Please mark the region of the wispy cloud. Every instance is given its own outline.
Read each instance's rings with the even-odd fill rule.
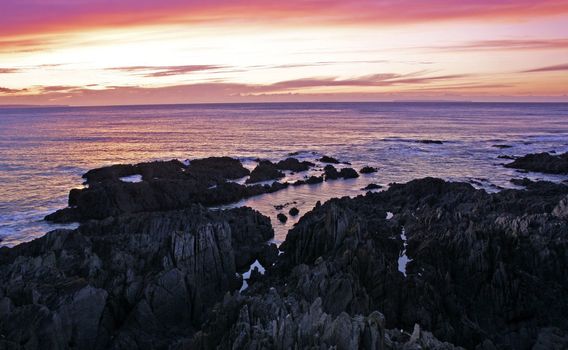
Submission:
[[[132,73],[145,77],[164,77],[169,76],[184,75],[197,72],[216,70],[220,69],[225,68],[224,66],[214,65],[185,65],[181,66],[136,66],[118,67],[106,68],[108,70]]]
[[[29,101],[36,103],[44,103],[48,101],[61,103],[90,104],[108,104],[131,103],[169,103],[192,102],[216,102],[234,100],[244,96],[255,96],[284,93],[305,94],[318,88],[339,87],[345,88],[352,92],[353,88],[381,87],[394,86],[426,86],[431,83],[441,81],[450,81],[466,77],[465,75],[427,75],[426,71],[407,74],[384,73],[350,78],[326,77],[315,77],[282,81],[271,84],[252,84],[221,82],[200,83],[160,87],[118,86],[110,86],[94,89],[84,86],[35,86],[27,90],[0,88],[0,93],[7,95],[16,94],[16,99],[0,102],[11,103],[19,103]],[[137,68],[129,67],[131,71],[137,71]]]
[[[306,88],[331,87],[380,87],[400,85],[423,84],[427,84],[435,81],[446,80],[450,80],[467,77],[467,75],[447,75],[427,76],[422,72],[414,72],[416,73],[404,74],[386,73],[343,79],[335,77],[318,77],[298,79],[279,82],[256,88],[263,91],[274,92],[292,90]]]
[[[19,68],[0,68],[0,74],[10,74],[17,73],[21,71]]]
[[[495,51],[518,50],[543,50],[568,49],[568,39],[513,39],[511,40],[484,40],[438,46],[420,47],[422,49],[427,49],[449,51]]]
[[[542,67],[523,71],[523,73],[543,72],[551,72],[568,71],[568,63],[566,64],[555,65]]]
[[[0,87],[0,94],[7,95],[15,94],[23,92],[28,91],[28,89],[15,89],[3,87]]]

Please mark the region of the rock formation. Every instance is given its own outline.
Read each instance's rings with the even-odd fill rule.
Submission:
[[[554,155],[544,152],[545,153],[530,154],[517,158],[512,162],[505,165],[505,167],[525,170],[530,171],[554,174],[568,174],[568,153],[558,155]]]

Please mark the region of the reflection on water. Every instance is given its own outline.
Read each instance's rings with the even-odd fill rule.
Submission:
[[[44,215],[65,205],[69,188],[82,186],[81,174],[92,168],[112,164],[176,158],[182,160],[217,155],[237,156],[246,161],[247,166],[254,166],[254,158],[282,159],[288,152],[303,151],[300,158],[313,159],[319,154],[328,154],[352,163],[355,169],[370,165],[380,168],[378,173],[363,176],[353,180],[327,182],[319,185],[292,187],[280,192],[249,199],[241,203],[258,209],[271,217],[277,232],[277,240],[282,240],[287,231],[302,214],[311,209],[317,200],[323,201],[332,197],[362,194],[361,188],[372,182],[384,185],[393,182],[404,182],[418,177],[435,176],[453,180],[474,180],[480,186],[490,190],[511,186],[509,181],[513,176],[563,180],[567,177],[519,173],[501,166],[506,160],[498,159],[498,155],[518,155],[539,151],[568,151],[568,104],[504,104],[376,103],[354,104],[340,103],[335,104],[284,104],[159,106],[29,109],[0,109],[0,235],[9,246],[36,237],[55,227],[40,220]],[[277,222],[275,205],[295,202],[301,214],[283,224]],[[442,145],[417,142],[424,139],[444,141]],[[506,144],[514,147],[504,149],[496,148],[495,144]]]

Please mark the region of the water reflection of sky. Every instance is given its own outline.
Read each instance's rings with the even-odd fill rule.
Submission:
[[[181,160],[217,155],[228,155],[243,158],[247,167],[253,167],[256,157],[278,160],[295,151],[304,151],[298,157],[312,161],[320,154],[327,154],[352,163],[356,170],[367,164],[378,167],[380,172],[352,180],[327,182],[319,185],[294,187],[276,193],[249,199],[243,203],[256,208],[271,217],[280,241],[298,217],[282,224],[276,222],[274,205],[296,201],[301,216],[319,200],[363,193],[360,189],[372,182],[384,185],[393,182],[405,182],[418,177],[433,176],[453,180],[476,181],[478,186],[494,191],[501,187],[512,187],[509,180],[514,177],[561,180],[567,177],[538,174],[523,174],[502,166],[507,160],[496,158],[500,155],[516,155],[544,151],[568,152],[568,105],[562,104],[377,104],[312,104],[120,107],[31,109],[0,110],[0,232],[5,244],[13,244],[36,237],[54,227],[40,220],[44,215],[65,205],[69,189],[82,186],[80,175],[89,169],[111,164],[177,158]],[[442,145],[416,142],[425,139],[445,141]],[[496,148],[495,144],[507,144],[513,147],[504,149]],[[288,175],[292,181],[302,174]]]

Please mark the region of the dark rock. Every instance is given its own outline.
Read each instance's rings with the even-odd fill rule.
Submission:
[[[278,247],[274,244],[268,244],[270,245],[265,245],[262,250],[258,255],[258,259],[261,265],[266,267],[270,267],[275,264],[278,258],[279,252]]]
[[[505,155],[500,155],[496,158],[503,159],[512,160],[517,159],[513,156]]]
[[[285,223],[287,220],[288,219],[286,215],[282,213],[278,213],[280,214],[277,214],[277,218],[280,222]]]
[[[340,178],[340,175],[336,168],[332,165],[326,165],[324,168],[324,176],[326,181],[329,180],[334,180]]]
[[[287,158],[287,159],[280,161],[276,164],[276,168],[280,170],[288,170],[296,172],[300,172],[309,170],[311,167],[315,165],[316,164],[306,161],[302,161],[301,163],[298,159],[294,158]]]
[[[208,158],[192,160],[189,165],[188,170],[191,174],[196,175],[211,176],[216,175],[226,179],[238,179],[243,177],[249,175],[250,171],[243,166],[239,160],[229,157],[210,157]]]
[[[121,164],[90,170],[82,176],[90,183],[106,181],[118,181],[121,177],[125,177],[133,175],[141,175],[143,180],[147,181],[159,178],[160,179],[179,179],[184,177],[185,165],[177,160],[173,160],[169,161],[160,161],[143,163],[132,165]]]
[[[371,183],[366,186],[367,187],[362,188],[362,190],[371,190],[378,189],[382,188],[382,186],[374,183]]]
[[[378,309],[385,315],[387,328],[410,329],[416,324],[432,331],[437,338],[469,348],[492,344],[498,349],[517,348],[531,348],[544,327],[557,327],[562,337],[567,335],[568,321],[564,307],[558,308],[559,301],[568,298],[567,280],[563,278],[568,271],[563,251],[568,242],[568,222],[558,216],[568,193],[568,186],[543,182],[532,183],[524,190],[504,190],[492,195],[462,183],[449,183],[435,179],[422,179],[403,184],[393,184],[388,191],[353,198],[334,199],[307,213],[290,232],[280,249],[284,251],[280,268],[287,277],[287,294],[300,295],[308,301],[321,298],[324,312],[334,315],[342,313],[365,315]],[[408,258],[403,274],[399,269],[402,251]],[[385,220],[387,210],[397,212],[396,219]],[[403,226],[407,242],[400,239]]]
[[[325,155],[320,158],[317,160],[323,163],[338,164],[340,163],[338,159],[328,156]]]
[[[366,167],[361,168],[359,172],[362,174],[368,174],[377,172],[378,170],[377,168],[369,166],[364,166]]]
[[[306,181],[307,184],[315,184],[322,183],[323,181],[323,177],[321,176],[310,176]]]
[[[505,167],[511,168],[522,169],[528,171],[556,174],[568,174],[568,153],[557,155],[552,155],[548,153],[539,153],[537,154],[530,154],[517,158],[511,163],[505,165]]]
[[[512,148],[514,146],[503,144],[496,144],[491,147],[502,149]]]
[[[289,211],[289,215],[294,216],[298,215],[299,214],[299,210],[295,207],[291,208]]]
[[[359,175],[354,169],[350,168],[344,168],[339,171],[332,165],[326,165],[324,168],[324,174],[326,181],[329,180],[333,180],[341,178],[347,179],[351,178],[355,178],[359,177]]]
[[[287,188],[290,184],[275,182],[270,185],[261,185],[247,186],[226,180],[241,177],[249,173],[238,160],[227,157],[214,157],[192,161],[188,167],[178,161],[145,163],[129,166],[122,165],[92,170],[85,175],[90,185],[86,188],[70,190],[68,207],[46,216],[46,220],[61,223],[94,219],[101,219],[126,213],[134,213],[152,211],[162,211],[182,209],[195,204],[210,206],[226,204],[256,195],[275,192]],[[271,163],[263,160],[251,176],[253,182],[284,175]],[[144,181],[136,183],[117,181],[124,175],[130,175],[132,171],[143,173]]]
[[[293,202],[289,202],[282,204],[272,206],[277,210],[281,210],[289,206],[298,203],[295,201],[291,201]]]
[[[347,179],[358,178],[359,176],[359,175],[356,170],[355,170],[352,168],[344,168],[340,170],[339,175],[342,178]]]
[[[253,183],[272,180],[278,179],[284,177],[284,173],[278,170],[275,164],[269,161],[261,161],[257,166],[251,173],[249,179],[247,179],[246,183]]]
[[[242,243],[252,247],[257,241],[258,251],[267,256],[264,240],[274,235],[268,219],[248,208],[213,213],[197,205],[181,211],[132,214],[87,223],[74,230],[57,230],[31,242],[11,248],[0,248],[0,349],[15,343],[16,348],[43,349],[164,348],[177,344],[181,339],[189,339],[204,320],[208,309],[227,292],[237,287],[235,253],[242,249]]]

